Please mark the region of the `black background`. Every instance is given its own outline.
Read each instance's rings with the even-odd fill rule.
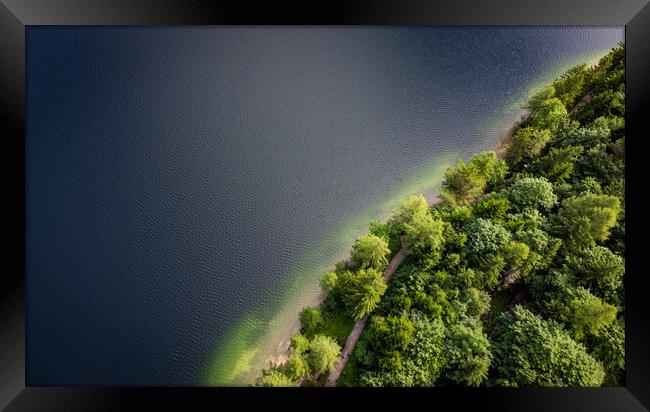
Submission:
[[[295,3],[230,1],[104,0],[0,0],[0,100],[2,109],[3,147],[2,203],[6,210],[3,227],[5,268],[0,279],[0,407],[8,405],[7,410],[146,410],[167,407],[189,409],[202,406],[215,410],[254,410],[281,407],[285,410],[345,409],[355,403],[396,408],[413,407],[429,409],[474,407],[488,410],[621,411],[650,409],[650,297],[643,257],[649,246],[646,234],[648,227],[644,191],[646,187],[644,162],[646,139],[650,138],[649,126],[650,95],[650,7],[645,0],[610,1],[602,0],[464,0],[450,1],[436,0],[314,1]],[[24,136],[24,37],[26,25],[190,25],[195,24],[247,24],[452,25],[626,25],[626,271],[625,282],[626,304],[626,388],[558,388],[546,389],[524,388],[415,388],[411,389],[327,388],[49,388],[25,387],[24,314],[25,221]]]

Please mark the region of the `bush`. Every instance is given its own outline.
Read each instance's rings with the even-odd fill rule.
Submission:
[[[512,142],[506,153],[506,160],[511,167],[518,166],[523,159],[532,159],[538,156],[542,150],[551,139],[551,134],[549,130],[543,129],[537,129],[530,127],[525,127],[517,130],[513,135]]]
[[[530,125],[536,128],[553,130],[558,126],[560,122],[567,118],[568,114],[565,105],[557,97],[553,97],[542,102],[537,110],[530,116],[529,121]]]
[[[369,268],[371,267],[382,271],[388,263],[388,259],[387,258],[390,252],[387,242],[383,238],[370,234],[357,239],[355,242],[352,249],[352,258],[359,263],[361,268]]]
[[[301,355],[302,354],[294,353],[293,352],[284,365],[285,373],[288,377],[294,381],[298,381],[310,375],[310,368],[306,358]]]
[[[510,189],[509,194],[510,201],[520,210],[530,208],[548,210],[557,203],[557,197],[553,192],[553,188],[550,182],[544,178],[522,178],[515,182]]]
[[[510,233],[502,226],[487,220],[479,218],[474,223],[470,225],[468,232],[468,240],[466,246],[466,253],[470,256],[480,257],[496,253],[503,246],[510,241],[511,237]]]
[[[290,346],[293,353],[302,354],[309,350],[309,340],[304,336],[300,334],[296,334],[291,337],[291,342]]]
[[[385,318],[380,316],[373,316],[370,323],[370,327],[368,331],[369,340],[377,352],[384,355],[397,350],[402,351],[408,347],[413,338],[414,328],[414,324],[404,316],[389,316]]]
[[[383,277],[382,273],[374,269],[371,268],[367,269],[360,269],[357,273],[345,272],[339,276],[339,290],[342,295],[342,299],[346,306],[348,314],[357,320],[367,315],[377,307],[387,287]]]
[[[292,380],[287,376],[279,370],[275,369],[263,371],[263,375],[257,378],[253,386],[274,387],[284,387],[297,386],[297,383]]]
[[[299,316],[300,321],[302,325],[305,329],[307,334],[313,334],[323,322],[323,318],[320,307],[304,307]]]
[[[405,224],[411,224],[415,221],[419,221],[429,215],[429,209],[425,197],[421,194],[417,196],[412,196],[405,200],[400,200],[400,206],[393,214],[387,223],[388,227],[398,233],[404,233]]]
[[[457,161],[455,168],[450,167],[446,170],[441,191],[441,196],[445,202],[453,206],[471,203],[483,193],[485,189],[492,189],[503,183],[508,172],[507,164],[501,160],[497,160],[495,152],[483,152],[473,156],[471,160],[466,164],[461,159]]]
[[[336,341],[330,337],[322,335],[315,335],[310,344],[310,350],[307,359],[313,373],[318,373],[327,372],[332,370],[338,361],[340,354],[340,348]]]
[[[499,197],[496,195],[486,195],[474,203],[473,208],[473,212],[475,216],[497,222],[502,222],[505,218],[510,208],[510,203],[508,199]]]
[[[437,264],[440,257],[440,252],[442,248],[444,226],[442,221],[435,219],[428,214],[420,218],[416,218],[411,222],[404,225],[404,231],[407,236],[407,254],[418,257],[428,257],[434,260],[433,264]]]

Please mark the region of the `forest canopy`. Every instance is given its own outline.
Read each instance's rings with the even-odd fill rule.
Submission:
[[[531,113],[514,126],[510,143],[501,157],[494,152],[479,153],[467,160],[460,160],[444,174],[439,203],[430,206],[421,194],[404,200],[386,223],[371,221],[369,233],[354,242],[350,259],[338,263],[320,282],[327,296],[321,306],[302,310],[302,333],[293,337],[288,361],[265,370],[254,384],[264,386],[321,385],[336,363],[354,322],[367,316],[368,320],[339,380],[339,386],[608,386],[624,384],[624,235],[625,47],[621,43],[593,66],[577,65],[530,98],[526,106]],[[402,245],[407,256],[387,284],[381,273]]]

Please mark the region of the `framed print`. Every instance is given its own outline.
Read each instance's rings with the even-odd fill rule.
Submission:
[[[1,11],[2,95],[5,118],[9,227],[6,269],[0,304],[0,404],[8,410],[118,410],[205,404],[224,408],[227,401],[252,410],[270,406],[332,408],[361,397],[368,402],[398,406],[405,401],[507,410],[647,410],[650,406],[649,307],[643,261],[645,244],[643,161],[647,131],[650,6],[643,0],[618,4],[597,0],[583,2],[359,1],[313,4],[311,8],[226,2],[2,1]]]

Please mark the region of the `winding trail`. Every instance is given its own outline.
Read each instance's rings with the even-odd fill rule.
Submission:
[[[568,114],[569,116],[573,116],[580,108],[586,104],[591,100],[593,96],[592,95],[590,91],[583,96]]]
[[[342,350],[340,359],[332,371],[331,371],[325,384],[326,387],[331,387],[335,386],[362,332],[368,319],[368,315],[356,321],[350,333]],[[396,270],[398,268],[405,258],[405,236],[400,236],[401,248],[392,259],[386,268],[383,273],[383,277],[386,282],[387,283]]]

